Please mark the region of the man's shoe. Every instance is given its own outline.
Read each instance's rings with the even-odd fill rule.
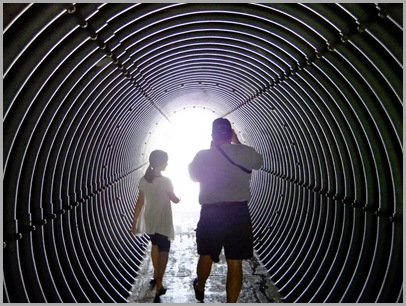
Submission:
[[[193,282],[193,286],[195,294],[196,299],[200,301],[203,301],[204,299],[204,291],[199,291],[197,288],[197,278],[195,278]]]

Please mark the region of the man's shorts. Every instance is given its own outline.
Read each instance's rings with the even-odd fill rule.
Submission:
[[[169,252],[170,248],[170,241],[167,236],[157,233],[150,235],[151,243],[158,246],[158,251],[161,252]]]
[[[253,239],[251,219],[248,208],[247,202],[226,202],[220,203],[202,205],[200,216],[196,231],[197,250],[199,255],[211,255],[213,262],[219,262],[219,256],[223,246],[226,259],[248,259],[253,257]]]

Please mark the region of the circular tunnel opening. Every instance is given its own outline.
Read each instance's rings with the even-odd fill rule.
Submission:
[[[361,3],[115,3],[11,3],[3,5],[3,110],[3,225],[3,295],[8,302],[108,302],[125,301],[144,255],[147,240],[127,234],[137,195],[137,183],[143,174],[150,150],[160,142],[174,116],[196,108],[233,121],[242,139],[264,155],[264,167],[253,176],[252,212],[256,252],[287,302],[403,302],[403,175],[401,167],[403,159],[403,3]],[[170,165],[176,165],[179,154],[170,152]]]

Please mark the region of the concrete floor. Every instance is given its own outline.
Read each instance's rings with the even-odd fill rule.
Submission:
[[[173,210],[175,229],[175,239],[172,243],[169,255],[169,260],[164,278],[164,285],[167,289],[166,294],[161,296],[161,303],[197,303],[192,286],[192,282],[196,275],[196,267],[198,256],[196,251],[195,234],[194,230],[196,226],[199,214],[200,206],[197,204],[186,207],[179,204],[173,206]],[[267,271],[255,257],[254,258],[243,262],[244,275],[243,284],[238,303],[283,303],[282,297],[275,286],[267,273]],[[227,268],[223,253],[218,264],[213,264],[212,272],[206,284],[204,303],[226,303],[225,283]],[[149,256],[150,246],[140,269],[139,274],[135,281],[131,295],[128,299],[128,302],[135,303],[152,303],[155,295],[155,290],[150,290],[149,281],[153,274],[152,263]]]

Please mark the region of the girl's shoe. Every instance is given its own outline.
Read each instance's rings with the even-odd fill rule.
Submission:
[[[156,296],[160,296],[165,294],[167,290],[165,287],[160,288],[158,291],[157,289]]]
[[[150,283],[149,281],[150,289],[151,290],[153,290],[156,285],[156,279],[155,278],[151,278]]]

